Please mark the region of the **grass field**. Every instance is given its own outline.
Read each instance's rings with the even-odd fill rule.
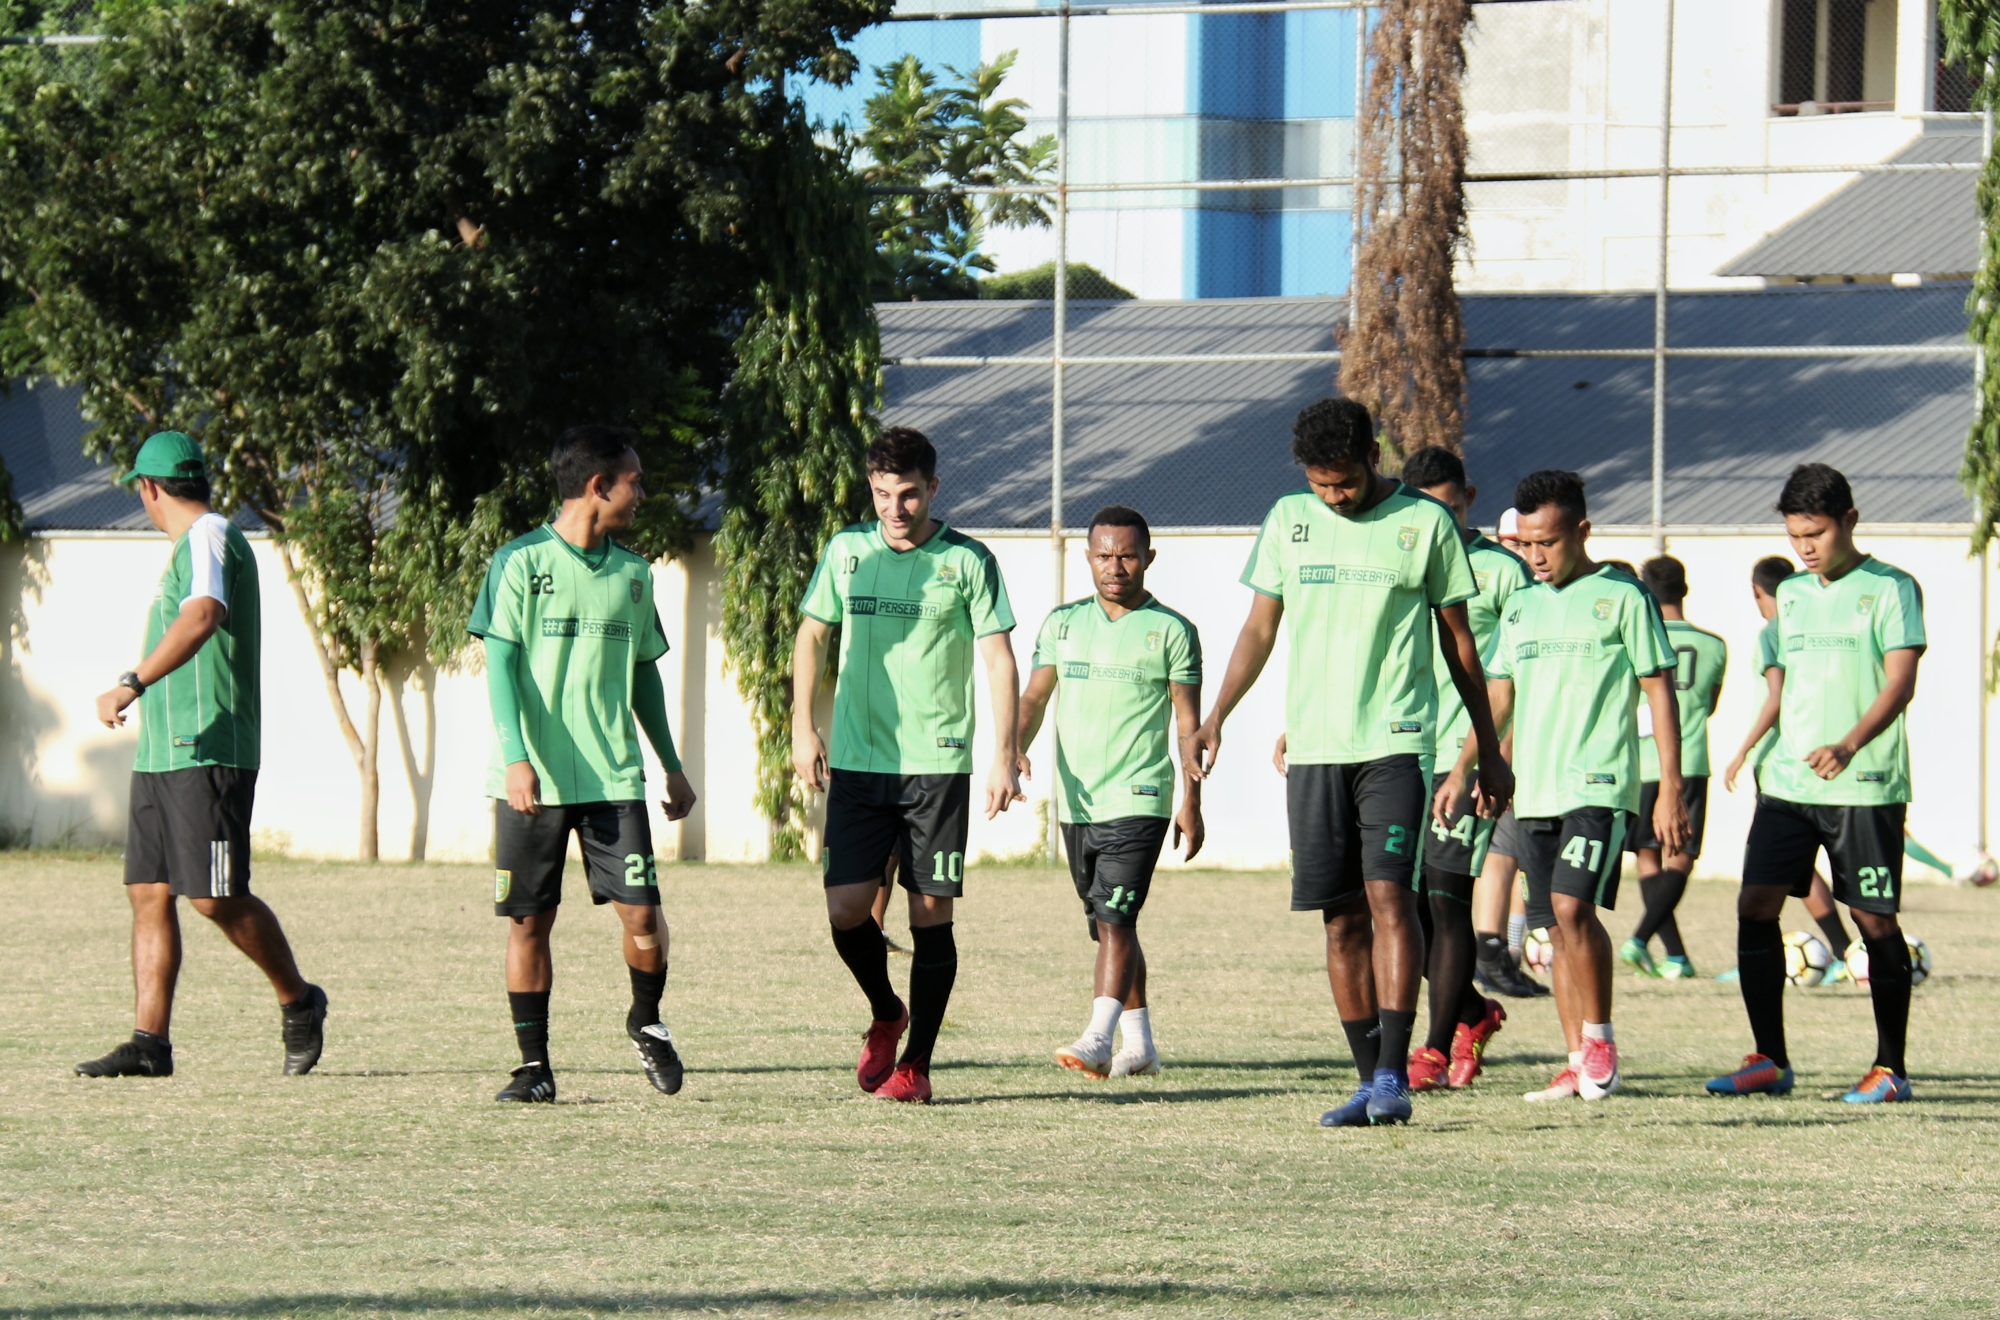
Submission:
[[[1699,1083],[1748,1048],[1734,987],[1619,980],[1626,1090],[1598,1106],[1528,1107],[1518,1097],[1552,1072],[1561,1044],[1548,1001],[1517,1005],[1474,1092],[1422,1099],[1408,1129],[1321,1131],[1314,1118],[1353,1085],[1323,977],[1318,922],[1286,912],[1282,876],[1195,874],[1162,879],[1144,921],[1165,1075],[1136,1084],[1087,1083],[1048,1062],[1088,1010],[1087,942],[1067,880],[1054,871],[976,869],[957,924],[963,963],[927,1110],[862,1097],[851,1073],[864,1008],[828,943],[815,875],[804,868],[671,867],[661,874],[675,939],[667,1015],[691,1067],[686,1090],[671,1100],[649,1090],[621,1033],[626,989],[611,916],[576,900],[558,930],[553,1046],[563,1103],[503,1110],[489,1100],[513,1060],[488,874],[476,867],[261,864],[258,882],[333,1004],[326,1058],[310,1078],[280,1077],[276,1008],[255,971],[191,915],[172,1080],[82,1081],[69,1066],[112,1045],[129,1025],[128,924],[115,861],[0,856],[8,934],[0,981],[0,1316],[587,1315],[635,1311],[922,1316],[1056,1310],[1114,1314],[1579,1316],[1990,1315],[2000,1197],[2000,892],[1914,888],[1906,923],[1932,945],[1938,972],[1916,993],[1911,1052],[1919,1104],[1864,1112],[1820,1098],[1860,1076],[1873,1049],[1866,995],[1850,989],[1794,992],[1788,1002],[1801,1087],[1790,1099],[1704,1100]],[[1696,964],[1711,974],[1731,962],[1733,886],[1696,883],[1682,912]]]

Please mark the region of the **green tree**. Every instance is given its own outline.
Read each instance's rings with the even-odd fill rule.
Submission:
[[[2000,529],[2000,376],[1995,369],[2000,363],[2000,161],[1989,156],[1977,184],[1977,204],[1982,232],[1980,259],[1968,301],[1971,339],[1983,349],[1985,366],[1979,382],[1976,414],[1967,439],[1961,478],[1978,506],[1973,539],[1975,552],[1982,552]],[[1938,15],[1945,42],[1944,60],[1965,69],[1989,72],[2000,59],[2000,0],[1939,0]],[[1995,104],[1996,87],[1992,77],[1977,78],[1973,105],[1984,108]],[[1995,650],[1991,680],[2000,682],[2000,650]]]

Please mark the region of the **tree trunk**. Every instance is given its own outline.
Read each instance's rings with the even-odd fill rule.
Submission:
[[[278,552],[319,663],[335,718],[362,780],[362,829],[359,852],[363,860],[378,860],[379,852],[375,823],[378,788],[373,782],[375,736],[379,715],[379,690],[370,702],[372,712],[370,737],[366,742],[354,724],[339,683],[339,669],[327,649],[301,575],[289,546],[282,540],[277,541]],[[364,671],[364,685],[369,679]]]
[[[390,709],[407,780],[411,787],[413,811],[410,856],[411,861],[423,861],[427,851],[428,829],[436,763],[437,721],[435,694],[436,668],[426,659],[420,659],[405,673],[393,664],[385,670],[390,688]],[[422,762],[419,762],[403,703],[405,683],[415,687],[421,697],[423,712]]]
[[[379,643],[368,639],[360,647],[361,679],[366,695],[366,730],[360,767],[361,786],[360,855],[362,861],[379,862],[379,754],[382,684],[379,663]]]

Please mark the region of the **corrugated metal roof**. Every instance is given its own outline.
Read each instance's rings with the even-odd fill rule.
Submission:
[[[1976,208],[1977,173],[1967,172],[1862,175],[1766,237],[1717,271],[1717,275],[1798,278],[1834,276],[1886,276],[1900,273],[1966,275],[1977,269],[1981,237]],[[1977,162],[1983,157],[1979,134],[1962,131],[1937,131],[1920,136],[1891,158],[1894,163]]]

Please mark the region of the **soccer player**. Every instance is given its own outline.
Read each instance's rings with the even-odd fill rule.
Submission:
[[[1427,1039],[1410,1057],[1409,1076],[1412,1091],[1466,1087],[1480,1073],[1484,1049],[1507,1017],[1500,1003],[1482,996],[1473,980],[1478,950],[1472,912],[1475,878],[1483,869],[1496,821],[1480,815],[1469,797],[1448,805],[1445,815],[1431,820],[1423,855],[1423,884],[1431,934],[1426,972],[1430,985]],[[1404,462],[1401,480],[1448,507],[1457,522],[1478,591],[1464,606],[1483,662],[1489,658],[1500,620],[1514,591],[1532,586],[1533,579],[1522,560],[1468,526],[1468,515],[1478,489],[1468,483],[1462,459],[1445,448],[1429,447],[1411,453]],[[1439,700],[1434,736],[1435,754],[1453,763],[1471,731],[1471,720],[1453,682],[1443,646],[1434,651],[1434,678]],[[1434,775],[1433,788],[1445,776]]]
[[[860,1087],[882,1099],[928,1104],[932,1054],[958,970],[952,904],[963,892],[972,764],[975,649],[986,665],[995,724],[995,755],[983,796],[988,820],[1022,798],[1016,765],[1019,685],[1010,636],[1015,623],[998,564],[988,548],[931,516],[938,485],[935,448],[914,428],[885,428],[866,453],[867,477],[877,521],[849,527],[831,537],[806,592],[794,653],[793,764],[802,782],[828,794],[822,877],[835,947],[871,1004],[872,1017],[856,1072]],[[907,1007],[891,988],[881,928],[871,906],[892,851],[899,858],[899,881],[909,893],[912,972]],[[842,628],[830,754],[813,721],[813,702],[835,626]],[[907,1028],[910,1037],[898,1063],[895,1049]]]
[[[1763,767],[1746,851],[1738,911],[1739,981],[1755,1047],[1736,1072],[1710,1080],[1706,1090],[1723,1095],[1789,1092],[1795,1084],[1783,1027],[1784,964],[1780,915],[1786,895],[1806,893],[1818,849],[1828,853],[1835,897],[1849,906],[1870,959],[1870,992],[1877,1031],[1875,1063],[1843,1098],[1850,1103],[1902,1102],[1912,1096],[1905,1051],[1912,967],[1899,922],[1905,819],[1911,789],[1905,711],[1914,693],[1918,664],[1926,645],[1921,591],[1914,578],[1859,551],[1852,536],[1858,517],[1848,480],[1830,465],[1800,464],[1787,479],[1777,505],[1805,571],[1783,581],[1777,591],[1778,654],[1785,668],[1777,747]]]
[[[638,734],[642,727],[666,771],[664,813],[669,822],[684,818],[696,802],[673,743],[657,661],[669,649],[656,613],[650,565],[612,537],[631,526],[645,495],[633,431],[586,424],[564,432],[551,452],[551,469],[561,506],[554,520],[502,547],[494,556],[467,626],[483,643],[496,741],[486,787],[495,801],[495,913],[510,920],[505,979],[522,1062],[496,1098],[500,1102],[553,1102],[557,1093],[547,1038],[553,973],[550,939],[558,912],[569,836],[578,838],[593,904],[611,903],[620,921],[632,995],[625,1026],[650,1084],[668,1096],[682,1089],[684,1067],[659,1011],[668,974],[668,931],[662,919]]]
[[[1489,678],[1494,716],[1503,726],[1511,717],[1518,788],[1515,806],[1528,885],[1527,924],[1548,929],[1554,952],[1554,992],[1570,1058],[1547,1089],[1527,1095],[1528,1101],[1605,1097],[1619,1085],[1618,1056],[1612,1024],[1612,946],[1596,910],[1615,908],[1624,844],[1639,805],[1639,753],[1634,714],[1642,692],[1653,716],[1660,761],[1660,789],[1652,827],[1665,849],[1678,851],[1687,845],[1687,820],[1680,780],[1678,723],[1672,683],[1674,658],[1657,608],[1638,579],[1588,557],[1589,527],[1583,482],[1572,472],[1545,470],[1525,476],[1516,491],[1521,543],[1537,585],[1515,595],[1501,626]],[[1463,774],[1472,749],[1466,749],[1454,774]]]
[[[1689,819],[1689,840],[1683,852],[1664,851],[1650,824],[1659,790],[1659,757],[1647,707],[1640,710],[1641,793],[1638,819],[1628,846],[1636,855],[1644,912],[1634,931],[1620,949],[1620,959],[1643,975],[1685,980],[1696,974],[1680,937],[1675,910],[1683,897],[1693,862],[1699,858],[1704,829],[1710,767],[1707,724],[1720,696],[1727,662],[1727,645],[1721,637],[1689,623],[1683,615],[1688,589],[1684,564],[1671,556],[1661,556],[1645,561],[1640,575],[1662,614],[1675,661],[1674,683],[1679,714],[1683,796]],[[1667,958],[1656,966],[1647,947],[1657,933]]]
[[[1093,515],[1085,548],[1096,594],[1053,610],[1041,628],[1019,714],[1018,746],[1031,746],[1050,700],[1056,697],[1058,811],[1071,873],[1097,952],[1091,1021],[1075,1044],[1056,1050],[1056,1063],[1092,1078],[1157,1074],[1160,1070],[1145,994],[1146,964],[1136,928],[1171,821],[1174,844],[1192,861],[1204,838],[1199,784],[1185,776],[1179,811],[1174,808],[1176,775],[1167,737],[1170,720],[1183,740],[1198,726],[1202,660],[1198,633],[1191,621],[1160,603],[1146,588],[1146,572],[1156,556],[1145,517],[1129,507],[1112,505]],[[1113,1055],[1113,1024],[1122,1030],[1124,1047]],[[1017,763],[1024,778],[1031,770],[1025,751]]]
[[[176,899],[184,896],[268,977],[280,1004],[285,1074],[308,1074],[320,1058],[329,1000],[321,988],[303,980],[276,914],[251,891],[250,825],[260,753],[260,594],[254,555],[240,531],[211,508],[206,460],[194,439],[171,430],[148,438],[121,483],[135,487],[150,522],[173,542],[168,564],[147,614],[143,658],[96,701],[96,716],[109,729],[123,726],[127,707],[139,702],[139,739],[131,785],[124,882],[133,913],[134,1032],[107,1054],[74,1067],[84,1077],[173,1075],[169,1025],[183,950]]]
[[[1283,621],[1289,638],[1286,713],[1288,818],[1293,857],[1292,910],[1321,912],[1325,927],[1329,981],[1361,1080],[1351,1099],[1321,1117],[1326,1127],[1402,1123],[1410,1117],[1407,1066],[1423,953],[1415,896],[1418,858],[1431,804],[1427,779],[1437,711],[1432,620],[1444,631],[1447,667],[1465,703],[1478,749],[1482,814],[1498,814],[1513,789],[1490,719],[1478,647],[1464,605],[1478,590],[1451,511],[1378,470],[1380,452],[1367,408],[1350,399],[1332,397],[1307,406],[1294,421],[1292,455],[1304,468],[1310,489],[1280,498],[1264,522],[1242,579],[1256,593],[1211,712],[1184,746],[1183,767],[1198,778],[1212,772],[1225,721],[1262,671]]]

